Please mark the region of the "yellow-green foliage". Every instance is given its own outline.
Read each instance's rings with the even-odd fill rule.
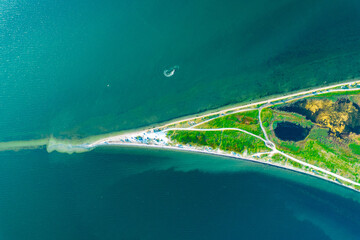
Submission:
[[[197,128],[207,129],[220,128],[237,128],[242,129],[260,136],[263,136],[263,134],[259,124],[258,117],[258,111],[256,110],[252,110],[250,111],[244,112],[227,115],[219,118],[217,118],[208,122],[198,126]]]
[[[269,134],[270,139],[277,145],[278,149],[292,155],[297,158],[328,170],[348,178],[355,181],[360,181],[360,160],[358,155],[356,155],[355,144],[347,145],[345,140],[338,139],[329,135],[329,128],[323,128],[311,122],[304,117],[298,114],[273,110],[272,121],[270,127],[266,128]],[[287,141],[282,141],[276,137],[271,126],[276,121],[288,121],[300,124],[304,127],[308,127],[313,126],[309,134],[305,140],[297,142]]]
[[[289,164],[296,168],[302,169],[303,167],[304,169],[304,165],[301,164],[297,162],[293,161],[290,159],[288,159],[287,162],[287,164]]]
[[[314,123],[308,120],[304,116],[294,113],[279,111],[272,108],[264,108],[261,113],[261,119],[270,140],[275,143],[278,149],[306,162],[325,169],[360,183],[360,140],[357,140],[356,136],[343,139],[329,135],[329,128],[321,127],[318,123]],[[174,141],[181,144],[189,144],[199,146],[206,146],[216,149],[241,153],[247,152],[249,154],[260,152],[270,151],[261,140],[250,135],[236,131],[194,131],[182,130],[180,131],[169,131],[168,136]],[[237,128],[245,130],[263,137],[258,118],[258,110],[252,110],[247,112],[237,113],[217,118],[198,126],[198,128],[206,129],[223,128]],[[287,121],[299,124],[303,127],[311,128],[309,135],[303,140],[298,142],[288,141],[282,141],[275,136],[273,129],[273,125],[282,121]],[[335,100],[344,96],[350,97],[355,103],[360,104],[360,90],[355,91],[334,93],[328,93],[313,97],[315,99],[328,99]],[[290,164],[295,167],[310,170],[309,168],[287,159],[277,153],[271,157],[272,161],[283,164]]]
[[[273,162],[281,165],[285,165],[288,160],[286,157],[280,154],[274,154],[273,156],[272,154],[271,161]]]
[[[261,113],[261,119],[264,126],[264,127],[268,127],[273,120],[273,110],[269,108],[265,108],[267,109],[263,109]]]
[[[255,154],[253,153],[268,151],[269,149],[265,146],[264,142],[259,139],[247,134],[236,131],[198,131],[178,130],[176,131],[169,131],[168,136],[172,140],[178,143],[183,144],[187,144],[199,146],[208,146],[214,149],[220,149],[226,151],[232,151],[240,153],[244,153],[246,149],[248,154]]]

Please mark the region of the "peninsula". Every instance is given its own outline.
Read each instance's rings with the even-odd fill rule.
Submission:
[[[98,146],[111,145],[137,146],[175,149],[185,151],[193,151],[226,156],[268,164],[302,172],[326,179],[356,190],[360,192],[360,80],[353,81],[301,92],[241,106],[233,107],[216,112],[174,122],[157,127],[104,138],[91,143],[82,144],[81,148],[92,149]]]

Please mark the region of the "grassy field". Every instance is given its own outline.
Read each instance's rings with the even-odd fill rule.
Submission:
[[[259,139],[247,134],[236,131],[210,131],[206,132],[202,131],[196,131],[178,130],[176,131],[169,131],[168,136],[172,140],[179,144],[199,146],[208,146],[214,149],[219,149],[224,151],[235,152],[242,154],[253,154],[255,153],[269,151],[269,149],[265,146],[264,142]]]
[[[242,129],[262,137],[264,137],[263,133],[259,124],[258,115],[258,110],[253,110],[251,111],[245,112],[232,114],[217,118],[213,120],[197,126],[197,128],[205,129],[220,128],[237,128]]]
[[[357,154],[355,155],[360,155],[360,145],[354,143],[350,143],[352,144],[349,144],[349,146],[352,151],[352,153]]]
[[[360,89],[358,89],[358,90],[342,92],[331,92],[327,93],[325,92],[321,94],[319,94],[316,96],[314,96],[314,98],[319,97],[324,98],[328,98],[330,99],[331,97],[335,97],[347,95],[347,96],[351,95],[360,94]]]

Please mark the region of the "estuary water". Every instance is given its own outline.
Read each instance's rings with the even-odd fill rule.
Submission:
[[[1,142],[38,140],[36,145],[42,145],[46,138],[76,139],[123,130],[149,126],[175,118],[231,104],[345,80],[360,77],[360,2],[355,0],[277,0],[231,1],[207,0],[183,1],[147,0],[50,0],[0,0],[0,151]],[[358,193],[312,177],[259,164],[206,155],[142,149],[112,149],[106,148],[80,154],[47,153],[45,149],[0,152],[0,239],[357,239],[360,234],[360,206]]]

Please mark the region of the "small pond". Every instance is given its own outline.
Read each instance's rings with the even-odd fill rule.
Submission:
[[[279,122],[274,130],[276,137],[277,137],[281,140],[286,141],[300,141],[305,139],[309,133],[311,129],[312,128],[304,128],[297,124],[289,122]]]

